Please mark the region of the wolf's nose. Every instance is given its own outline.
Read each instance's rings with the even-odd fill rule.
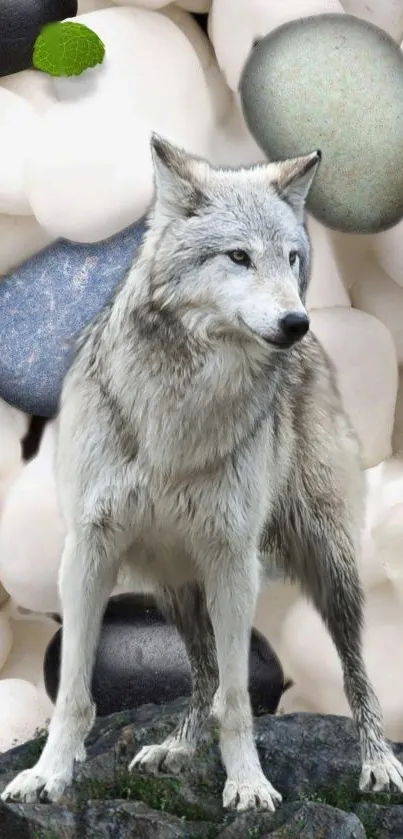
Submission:
[[[294,312],[290,312],[280,320],[280,326],[284,336],[289,342],[295,342],[299,340],[308,332],[310,324],[307,314],[296,311]]]

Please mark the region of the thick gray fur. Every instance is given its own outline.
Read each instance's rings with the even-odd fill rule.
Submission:
[[[300,585],[324,619],[341,659],[346,694],[360,735],[363,766],[360,785],[380,789],[392,784],[403,790],[403,769],[385,740],[379,704],[369,681],[362,655],[363,595],[356,564],[364,506],[364,487],[358,442],[342,406],[333,366],[314,334],[285,334],[284,318],[291,313],[308,325],[305,304],[311,250],[304,222],[304,204],[320,158],[317,152],[295,160],[235,170],[215,169],[154,136],[155,199],[142,249],[128,276],[111,303],[84,334],[64,386],[59,419],[57,470],[59,497],[68,532],[59,575],[64,624],[60,689],[47,743],[37,765],[19,775],[3,792],[4,800],[57,800],[72,779],[74,758],[84,759],[83,742],[95,716],[90,694],[91,674],[105,602],[124,567],[153,587],[167,616],[175,622],[187,646],[195,688],[187,715],[164,744],[144,747],[131,764],[147,772],[178,771],[194,751],[200,729],[213,707],[220,723],[221,751],[227,774],[223,805],[243,809],[258,806],[273,809],[282,798],[262,773],[255,745],[247,683],[250,632],[263,564],[275,562]]]

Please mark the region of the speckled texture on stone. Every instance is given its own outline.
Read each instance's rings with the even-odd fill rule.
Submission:
[[[136,253],[144,231],[144,222],[139,222],[107,240],[94,244],[76,244],[60,240],[36,255],[3,279],[0,285],[0,327],[1,341],[0,364],[0,397],[27,413],[50,417],[56,413],[62,382],[73,355],[75,338],[105,304],[118,283],[124,279]]]
[[[271,160],[297,156],[319,148],[324,156],[308,200],[308,208],[315,217],[330,227],[347,232],[373,233],[395,225],[403,214],[403,54],[396,43],[384,32],[371,24],[349,15],[326,14],[296,20],[277,28],[254,47],[244,68],[240,83],[240,91],[245,118],[253,136]]]

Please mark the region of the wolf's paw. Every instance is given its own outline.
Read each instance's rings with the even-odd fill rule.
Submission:
[[[30,803],[39,801],[44,802],[56,802],[60,800],[64,792],[67,785],[71,782],[71,778],[61,775],[46,773],[38,767],[33,767],[32,769],[24,770],[19,774],[10,782],[1,795],[2,801],[17,802],[25,802]]]
[[[128,766],[130,771],[137,769],[149,774],[155,774],[162,772],[177,774],[186,766],[190,758],[193,753],[190,749],[183,746],[172,744],[151,745],[143,747]]]
[[[375,792],[379,791],[393,789],[395,786],[399,791],[403,792],[403,766],[390,749],[383,757],[381,757],[377,760],[363,764],[359,785],[360,791],[370,790]]]
[[[266,809],[274,812],[277,805],[282,802],[282,797],[265,777],[263,773],[255,778],[236,781],[228,779],[224,787],[223,800],[223,806],[226,808],[235,808],[239,811],[243,811],[256,808]]]

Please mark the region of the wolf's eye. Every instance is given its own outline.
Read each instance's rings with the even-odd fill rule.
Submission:
[[[291,250],[289,253],[289,263],[291,267],[295,265],[299,256],[298,252],[295,250]]]
[[[251,264],[251,260],[248,254],[244,250],[238,249],[227,252],[227,256],[235,263],[239,265],[242,265],[249,268]]]

